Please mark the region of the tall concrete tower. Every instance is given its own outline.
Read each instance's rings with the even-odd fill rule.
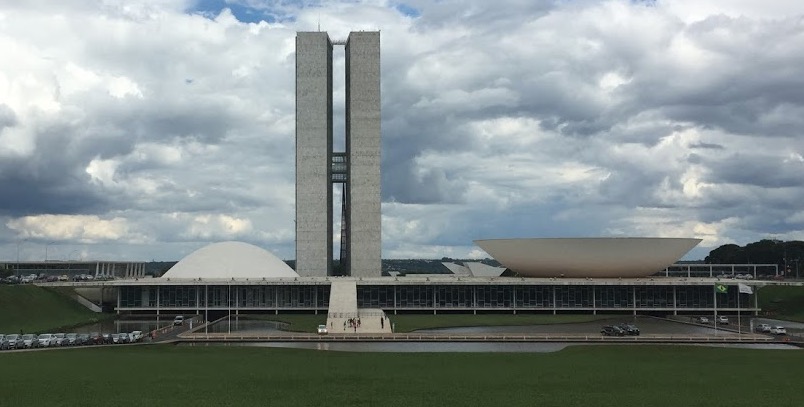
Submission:
[[[380,32],[352,32],[346,41],[333,44],[345,45],[346,74],[346,152],[332,152],[332,42],[325,32],[298,32],[296,40],[296,271],[303,276],[324,276],[332,274],[333,184],[343,184],[343,215],[341,233],[341,262],[351,276],[379,276],[381,271],[380,150],[381,117],[380,100]]]
[[[325,276],[332,273],[332,218],[333,200],[331,178],[332,137],[332,43],[325,32],[305,32],[296,35],[296,226],[296,272],[302,276]]]

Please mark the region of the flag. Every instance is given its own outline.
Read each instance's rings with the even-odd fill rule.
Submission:
[[[724,294],[728,292],[728,289],[726,285],[722,284],[715,284],[714,289],[715,287],[715,292],[719,294]]]
[[[753,292],[752,287],[742,283],[738,284],[739,293],[752,294],[753,294]]]

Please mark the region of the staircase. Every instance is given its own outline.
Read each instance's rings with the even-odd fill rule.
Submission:
[[[351,278],[340,278],[332,282],[331,286],[327,324],[328,331],[333,334],[344,333],[391,333],[391,324],[382,309],[358,309],[357,302],[357,295],[356,280]]]

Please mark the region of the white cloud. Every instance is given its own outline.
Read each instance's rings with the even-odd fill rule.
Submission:
[[[74,241],[82,243],[96,243],[123,239],[132,243],[142,238],[130,233],[128,221],[123,218],[102,219],[93,215],[39,215],[37,216],[27,216],[9,221],[5,226],[17,232],[20,238],[65,241]]]
[[[208,241],[242,238],[292,259],[294,207],[294,34],[298,30],[326,29],[333,38],[344,38],[350,30],[382,30],[383,107],[383,240],[385,257],[484,257],[470,241],[486,237],[638,235],[702,237],[707,248],[728,242],[746,243],[770,235],[800,237],[804,222],[796,203],[804,199],[800,173],[804,170],[804,83],[799,72],[804,63],[803,3],[792,1],[676,1],[524,2],[516,0],[410,1],[418,16],[403,15],[386,1],[326,1],[308,9],[295,3],[247,2],[273,21],[245,24],[229,11],[188,11],[202,3],[167,0],[123,2],[13,2],[0,7],[0,187],[8,198],[0,205],[2,253],[13,257],[18,238],[89,245],[85,255],[175,259]],[[343,98],[343,53],[335,50],[335,96]],[[343,118],[336,117],[336,135],[343,135]],[[335,100],[336,115],[343,115],[343,100]]]

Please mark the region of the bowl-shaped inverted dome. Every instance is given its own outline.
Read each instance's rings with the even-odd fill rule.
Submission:
[[[475,243],[504,266],[521,275],[535,277],[640,277],[652,275],[674,263],[699,243],[702,239],[680,238],[533,238],[531,239],[506,239],[476,240]]]
[[[195,251],[182,259],[165,273],[161,278],[190,279],[202,278],[207,279],[251,279],[289,277],[298,277],[297,273],[283,261],[264,249],[245,243],[231,241],[211,244]]]

